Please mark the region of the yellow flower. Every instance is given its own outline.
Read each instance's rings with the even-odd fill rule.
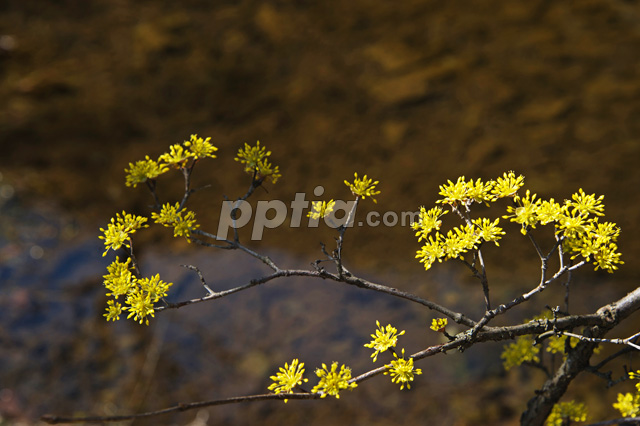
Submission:
[[[174,284],[165,282],[160,279],[159,273],[150,278],[144,278],[137,280],[137,284],[140,286],[140,290],[147,295],[151,302],[157,302],[162,298],[167,296],[168,289]]]
[[[136,187],[138,183],[142,183],[150,179],[154,179],[168,170],[167,165],[162,165],[146,156],[144,160],[138,161],[135,163],[129,163],[130,168],[124,170],[127,174],[126,179],[126,186],[131,186]]]
[[[515,342],[505,345],[501,358],[503,359],[503,366],[507,371],[513,367],[518,366],[525,362],[531,362],[536,363],[540,361],[538,355],[540,350],[539,346],[533,346],[533,338],[530,336],[520,336],[515,339]]]
[[[580,215],[577,210],[573,209],[570,213],[566,211],[558,217],[558,230],[561,230],[563,234],[567,237],[574,237],[577,235],[583,234],[586,232],[588,223],[586,216]]]
[[[114,296],[116,299],[120,296],[127,294],[135,283],[135,278],[130,270],[130,263],[131,261],[130,257],[126,262],[120,262],[118,257],[107,267],[108,275],[104,275],[104,286],[112,292],[106,294],[109,296]]]
[[[507,173],[505,172],[502,177],[498,177],[495,182],[495,184],[491,190],[491,194],[493,195],[493,200],[496,200],[500,198],[510,197],[515,196],[518,190],[523,186],[524,182],[524,176],[520,175],[517,178],[512,170]]]
[[[602,195],[596,199],[595,194],[586,195],[581,187],[578,192],[572,195],[572,201],[567,201],[567,205],[572,208],[580,214],[583,215],[593,214],[597,216],[604,216],[604,206],[602,203],[604,196]]]
[[[402,358],[398,358],[397,354],[394,353],[395,360],[391,361],[390,365],[387,366],[388,370],[383,374],[390,375],[393,383],[401,383],[401,391],[406,384],[407,389],[410,389],[410,382],[414,380],[414,376],[422,374],[421,369],[414,369],[413,358],[404,359],[405,351],[403,347],[402,352]]]
[[[185,150],[182,144],[174,144],[170,146],[170,152],[163,154],[159,157],[159,161],[162,161],[170,165],[174,166],[178,168],[184,167],[186,162],[188,161],[191,156],[189,152]]]
[[[174,237],[183,236],[189,241],[190,241],[191,232],[200,226],[196,221],[194,212],[183,209],[181,211],[179,202],[172,206],[168,203],[163,205],[160,213],[153,212],[151,216],[155,223],[162,224],[166,227],[174,227]]]
[[[635,371],[637,372],[629,372],[629,378],[631,379],[640,380],[640,370]],[[638,383],[636,383],[636,387],[639,393],[640,393],[640,382]]]
[[[167,203],[162,206],[160,213],[152,212],[151,217],[155,222],[155,223],[162,224],[166,226],[170,226],[176,222],[180,219],[180,204],[176,202],[175,207],[168,203]]]
[[[191,155],[196,159],[208,157],[212,158],[216,158],[214,152],[219,149],[210,143],[211,137],[204,139],[200,137],[199,138],[197,134],[191,135],[191,136],[189,141],[184,141],[184,145],[189,149]]]
[[[260,147],[260,142],[257,141],[256,146],[252,147],[246,143],[244,149],[239,150],[235,161],[238,161],[245,166],[245,172],[260,179],[263,178],[270,177],[274,184],[281,176],[278,166],[272,166],[269,162],[267,158],[271,155],[271,151],[266,151],[266,147]]]
[[[537,210],[536,214],[539,221],[542,225],[555,221],[559,221],[563,214],[563,208],[560,204],[555,202],[553,198],[549,200],[543,200],[540,204]]]
[[[346,180],[344,182],[350,189],[353,195],[359,196],[364,199],[368,196],[371,197],[375,204],[377,201],[372,196],[380,194],[380,191],[376,191],[376,185],[378,185],[379,181],[374,181],[366,176],[365,174],[363,178],[358,178],[357,173],[354,173],[354,181],[355,182],[351,183]]]
[[[443,332],[448,323],[448,319],[446,318],[437,318],[439,319],[434,319],[432,320],[431,329],[438,332]]]
[[[328,395],[335,396],[338,400],[340,396],[339,392],[344,389],[352,389],[358,386],[356,383],[348,383],[351,378],[351,369],[342,364],[340,371],[337,371],[338,362],[333,362],[330,370],[323,362],[322,369],[316,369],[315,373],[320,379],[319,383],[312,390],[313,393],[322,392],[321,398],[324,398]]]
[[[610,243],[609,245],[603,246],[594,255],[594,263],[596,266],[595,270],[600,269],[606,270],[610,273],[619,268],[614,264],[624,264],[624,262],[620,260],[621,253],[616,252],[618,246],[614,243]]]
[[[103,315],[107,318],[107,321],[115,321],[120,319],[119,317],[122,312],[122,308],[121,304],[113,301],[114,300],[110,300],[106,303],[108,304],[106,311],[108,312]]]
[[[435,207],[427,211],[422,205],[420,208],[418,221],[411,224],[412,229],[417,231],[415,236],[419,237],[418,240],[419,242],[427,238],[428,234],[433,230],[439,230],[441,226],[442,222],[439,218],[448,212],[443,210],[439,207]]]
[[[577,403],[573,401],[572,401],[555,404],[549,416],[546,421],[546,426],[560,426],[568,424],[567,419],[571,422],[585,422],[587,419],[587,407],[582,403]]]
[[[540,204],[540,199],[536,200],[536,194],[531,195],[529,190],[527,189],[525,197],[515,196],[513,197],[518,207],[508,206],[506,211],[513,214],[511,215],[503,216],[503,218],[510,218],[511,221],[522,225],[521,232],[524,236],[525,235],[529,227],[534,228],[538,220],[537,212]]]
[[[454,207],[459,204],[468,205],[472,204],[473,202],[489,204],[490,201],[494,201],[495,197],[491,194],[496,182],[491,180],[483,183],[479,178],[474,183],[473,179],[466,182],[464,176],[460,176],[455,183],[450,180],[445,184],[439,186],[440,192],[438,193],[444,197],[435,203],[447,204]]]
[[[467,188],[466,193],[466,198],[475,202],[488,204],[489,201],[493,201],[493,196],[491,195],[491,191],[496,182],[492,181],[489,181],[485,183],[482,182],[481,179],[477,179],[475,183],[474,183],[473,179],[466,183]]]
[[[104,236],[99,236],[99,239],[104,239],[106,249],[102,256],[105,256],[109,249],[117,250],[123,246],[130,247],[129,241],[131,234],[144,227],[149,227],[145,223],[148,219],[145,217],[128,214],[123,211],[122,216],[117,213],[116,218],[112,218],[106,230],[102,228],[99,229],[104,233]]]
[[[328,202],[322,201],[317,201],[312,203],[312,210],[306,215],[314,220],[318,220],[325,217],[334,210],[335,202],[333,199]]]
[[[634,417],[640,415],[640,392],[635,394],[628,393],[622,394],[618,394],[617,398],[617,402],[613,404],[613,407],[619,411],[623,417]]]
[[[505,233],[501,228],[497,226],[499,222],[499,218],[492,222],[490,219],[484,218],[479,218],[471,222],[478,228],[479,235],[486,241],[493,241],[497,247],[499,245],[498,241]]]
[[[299,359],[293,359],[291,365],[285,364],[284,368],[280,367],[279,372],[275,375],[269,378],[275,382],[267,388],[277,394],[284,393],[291,393],[294,387],[308,381],[308,379],[303,378],[304,368],[304,363],[299,363]],[[285,403],[289,400],[285,399]]]
[[[377,359],[377,355],[392,347],[395,347],[397,343],[397,338],[405,333],[404,330],[397,334],[397,329],[388,324],[385,329],[380,325],[379,321],[375,321],[378,328],[375,333],[370,336],[374,339],[370,343],[363,345],[366,347],[375,349],[375,352],[371,355],[374,363]]]
[[[122,309],[130,311],[127,319],[132,318],[142,324],[144,320],[147,326],[149,323],[148,316],[154,317],[154,309],[152,301],[149,294],[142,291],[139,287],[135,287],[127,294],[126,303],[129,306]]]
[[[455,183],[450,180],[449,179],[447,184],[439,186],[440,190],[439,194],[445,198],[435,201],[438,203],[448,204],[452,206],[456,206],[460,202],[466,202],[468,198],[467,193],[467,185],[465,182],[465,176],[460,176]]]
[[[460,258],[462,254],[472,249],[475,249],[480,241],[481,236],[475,232],[474,228],[468,225],[464,225],[462,228],[456,227],[451,230],[449,230],[441,245],[444,252],[446,259],[455,259]]]
[[[442,263],[442,259],[445,255],[445,252],[442,240],[442,237],[440,233],[435,233],[435,240],[433,236],[428,236],[428,241],[424,243],[420,250],[417,251],[415,258],[418,258],[420,262],[424,264],[425,270],[429,270],[434,262],[437,260]]]
[[[548,345],[545,351],[555,354],[563,354],[563,356],[566,356],[566,350],[567,340],[568,336],[564,335],[559,336],[553,336],[548,339]],[[574,337],[570,337],[569,344],[570,348],[574,348],[580,340]]]

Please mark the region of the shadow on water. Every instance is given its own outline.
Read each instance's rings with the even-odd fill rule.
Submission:
[[[377,319],[407,330],[407,352],[438,341],[426,328],[431,314],[399,300],[322,281],[286,279],[223,299],[158,315],[149,328],[124,321],[108,325],[102,317],[105,305],[101,279],[110,256],[103,257],[97,231],[118,210],[147,214],[150,199],[143,188],[124,189],[123,169],[132,161],[160,154],[192,133],[213,137],[220,158],[196,171],[194,186],[213,185],[190,200],[204,228],[215,227],[222,195],[244,194],[247,177],[232,159],[238,148],[259,138],[283,173],[281,181],[251,198],[291,200],[291,194],[324,186],[327,198],[348,197],[343,181],[357,172],[381,181],[378,211],[401,211],[434,204],[441,183],[459,177],[494,178],[511,169],[526,176],[527,186],[541,197],[563,200],[577,190],[606,195],[607,219],[621,225],[620,249],[627,263],[615,275],[587,272],[576,277],[576,311],[608,303],[637,285],[640,274],[636,259],[640,254],[638,193],[640,140],[639,15],[634,1],[595,0],[586,2],[421,1],[374,3],[361,0],[342,2],[77,1],[35,2],[9,0],[0,4],[0,333],[0,414],[9,421],[33,422],[42,412],[123,413],[193,401],[264,391],[277,367],[299,355],[307,364],[309,377],[320,362],[348,362],[357,373],[372,366],[365,343]],[[203,411],[212,423],[253,424],[378,424],[432,422],[440,424],[513,424],[541,377],[535,373],[502,372],[499,359],[500,345],[484,345],[424,362],[424,374],[407,393],[380,376],[339,401],[268,403]],[[377,227],[351,233],[346,245],[351,270],[465,311],[481,305],[479,288],[456,266],[438,265],[426,274],[413,258],[417,243],[408,229]],[[198,278],[178,264],[198,263],[215,289],[228,288],[265,273],[261,266],[236,253],[194,251],[150,233],[139,252],[145,274],[160,272],[175,283],[171,297],[188,298],[202,294]],[[521,261],[535,255],[530,248],[506,243],[488,255],[494,300],[510,300],[539,273],[539,266]],[[327,231],[284,228],[265,230],[265,242],[254,245],[282,262],[305,266],[319,256],[317,241],[334,242]],[[595,415],[610,416],[615,395],[593,392],[586,381],[573,386]],[[163,197],[181,193],[180,181],[162,180]],[[165,421],[184,425],[197,416],[189,412]],[[537,302],[516,317],[531,317],[545,307]],[[559,291],[550,299],[563,300]]]

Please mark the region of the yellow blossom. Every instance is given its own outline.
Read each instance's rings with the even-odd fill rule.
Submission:
[[[324,398],[328,395],[335,396],[338,400],[340,397],[339,392],[344,389],[348,389],[350,390],[358,386],[356,383],[348,383],[351,378],[351,369],[343,364],[338,372],[337,370],[338,362],[333,362],[330,369],[323,362],[322,369],[316,369],[315,373],[320,379],[318,385],[314,386],[312,390],[313,393],[321,392],[321,398]]]
[[[428,234],[433,230],[439,230],[443,221],[439,219],[448,212],[439,207],[435,207],[427,211],[423,205],[420,208],[418,221],[411,224],[412,229],[417,231],[415,235],[418,237],[419,242],[427,238]]]
[[[571,422],[585,422],[587,419],[587,407],[582,403],[577,403],[573,400],[568,402],[563,402],[555,404],[551,412],[546,421],[546,426],[561,426],[570,423],[566,421],[568,420]]]
[[[414,376],[422,374],[421,369],[414,369],[413,358],[405,359],[405,351],[403,347],[402,352],[402,358],[399,358],[395,352],[394,354],[395,360],[391,361],[390,365],[387,366],[388,370],[383,374],[390,375],[392,382],[401,384],[401,391],[406,384],[407,389],[410,389],[410,382],[414,380]]]
[[[375,333],[370,336],[374,339],[370,343],[363,345],[366,347],[375,349],[375,352],[371,355],[374,363],[377,359],[377,355],[385,351],[390,348],[395,347],[397,343],[397,338],[405,333],[404,330],[397,334],[397,329],[389,324],[384,328],[380,325],[379,321],[375,321],[378,328]]]
[[[300,385],[309,379],[303,378],[304,370],[304,363],[299,363],[299,359],[293,359],[291,365],[286,362],[284,368],[280,367],[279,372],[269,378],[275,382],[267,388],[276,394],[285,393],[290,393],[295,387]],[[285,403],[289,400],[285,399]]]
[[[446,318],[438,318],[432,320],[431,329],[438,332],[443,332],[448,323],[448,319]]]
[[[144,223],[148,220],[144,217],[128,214],[123,211],[122,215],[117,214],[115,218],[112,218],[106,229],[100,228],[104,235],[98,237],[104,240],[106,249],[102,256],[105,256],[109,249],[117,250],[123,246],[130,247],[130,235],[136,232],[139,229],[149,226]]]
[[[269,162],[267,158],[271,155],[271,151],[266,151],[266,147],[261,147],[259,141],[257,141],[256,146],[253,147],[246,143],[244,149],[240,149],[235,159],[245,166],[245,172],[260,179],[270,177],[274,184],[281,176],[278,166],[272,166]]]
[[[377,184],[378,186],[379,181],[374,181],[365,175],[359,179],[357,173],[354,173],[354,181],[355,182],[351,183],[346,180],[344,182],[350,189],[353,195],[359,196],[364,199],[368,196],[376,203],[378,202],[372,197],[381,193],[375,189]]]
[[[110,300],[106,303],[108,304],[106,311],[108,312],[103,315],[107,318],[107,321],[115,321],[120,319],[119,317],[122,312],[122,308],[121,304],[112,300]]]
[[[499,246],[498,240],[506,233],[501,228],[497,226],[499,222],[499,218],[492,222],[490,219],[484,218],[479,218],[471,222],[477,227],[477,231],[482,238],[484,240],[488,242],[491,241],[497,246]]]
[[[474,227],[467,225],[460,227],[456,227],[451,230],[449,230],[442,243],[442,246],[446,259],[455,259],[460,258],[462,254],[472,249],[475,249],[480,241],[481,237],[477,232],[476,234]]]
[[[436,201],[436,203],[440,203],[447,204],[454,206],[461,202],[465,202],[467,199],[467,185],[464,176],[460,176],[455,183],[448,179],[448,183],[444,185],[440,185],[440,190],[439,194],[443,196],[444,198]]]
[[[515,207],[511,206],[507,207],[507,212],[514,213],[511,215],[503,216],[503,218],[510,218],[511,221],[522,225],[521,232],[524,236],[529,228],[534,228],[538,221],[537,213],[540,202],[540,199],[536,200],[536,194],[531,195],[528,189],[524,197],[514,196],[514,200],[517,206]]]
[[[152,161],[147,155],[144,160],[137,161],[136,163],[129,163],[129,169],[125,169],[126,174],[126,186],[131,186],[136,187],[138,183],[143,183],[149,179],[155,179],[160,175],[168,171],[168,167],[153,160]]]
[[[163,154],[159,157],[159,161],[161,161],[167,164],[180,168],[184,167],[187,162],[191,156],[189,152],[185,150],[182,144],[174,144],[170,146],[170,152]]]
[[[514,367],[526,362],[531,362],[536,363],[540,361],[538,355],[540,350],[539,346],[533,346],[533,338],[530,336],[520,336],[515,339],[515,342],[506,345],[501,356],[505,370],[509,370]]]
[[[539,205],[536,212],[537,218],[542,225],[555,221],[559,221],[563,213],[563,208],[560,204],[555,202],[553,198],[549,200],[543,200]]]
[[[135,283],[135,278],[130,269],[131,268],[130,264],[131,260],[130,258],[125,262],[120,262],[118,256],[107,268],[109,274],[103,276],[105,287],[111,292],[106,294],[109,296],[114,296],[116,299],[120,296],[127,294]]]
[[[150,278],[143,278],[137,280],[137,285],[139,285],[141,291],[147,295],[151,302],[157,302],[162,298],[167,296],[168,289],[174,284],[165,282],[160,279],[159,273]]]
[[[336,202],[332,199],[328,202],[322,201],[318,201],[312,202],[312,210],[306,215],[314,220],[318,220],[325,217],[333,211]]]
[[[617,402],[613,404],[613,407],[619,411],[623,417],[635,417],[640,415],[640,392],[635,394],[629,393],[621,394],[619,393],[617,397]]]
[[[208,157],[211,158],[216,158],[214,152],[219,149],[210,143],[211,137],[207,137],[206,139],[200,138],[196,133],[190,136],[190,141],[184,141],[184,145],[188,148],[190,155],[196,159]]]
[[[492,188],[491,193],[493,195],[493,199],[496,200],[500,198],[511,197],[515,196],[518,190],[523,186],[524,182],[524,176],[520,175],[516,177],[514,171],[504,172],[503,177],[498,177],[495,182],[495,184]]]
[[[425,270],[429,270],[435,261],[442,262],[443,257],[445,256],[445,252],[443,244],[442,237],[440,233],[436,233],[434,238],[433,236],[429,236],[427,241],[423,245],[420,250],[418,250],[415,257],[418,258],[421,263],[423,263]]]
[[[596,199],[595,194],[588,195],[580,188],[578,192],[572,195],[572,201],[567,201],[567,205],[572,208],[580,214],[583,215],[593,214],[597,216],[604,216],[604,206],[602,203],[604,196],[602,195]]]
[[[168,203],[162,206],[160,213],[153,212],[151,216],[155,223],[161,224],[167,227],[174,227],[174,237],[183,236],[189,241],[191,236],[192,231],[199,227],[196,221],[194,212],[183,209],[181,211],[179,202],[174,205]]]
[[[145,322],[147,326],[149,323],[148,316],[154,317],[154,308],[153,303],[149,294],[143,291],[138,287],[134,287],[128,294],[126,300],[127,307],[122,309],[130,312],[126,319],[132,318],[141,324]]]

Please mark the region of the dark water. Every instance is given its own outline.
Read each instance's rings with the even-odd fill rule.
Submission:
[[[212,137],[220,157],[197,170],[193,186],[213,185],[192,197],[192,205],[205,228],[215,230],[222,197],[243,194],[248,181],[232,158],[243,143],[259,140],[271,150],[284,178],[256,195],[256,199],[280,199],[288,203],[296,192],[310,193],[321,184],[330,199],[350,196],[342,182],[357,172],[381,180],[378,204],[363,204],[362,209],[404,211],[434,204],[438,185],[458,176],[493,178],[510,169],[525,175],[532,191],[561,201],[581,187],[588,193],[604,194],[608,218],[623,227],[619,245],[626,263],[616,275],[585,272],[576,279],[594,307],[616,299],[638,283],[640,271],[634,259],[640,254],[638,193],[640,146],[640,12],[636,2],[605,0],[565,3],[535,1],[519,4],[506,2],[414,1],[374,5],[369,2],[163,2],[94,1],[28,2],[10,0],[0,5],[0,358],[0,415],[30,422],[44,412],[127,412],[191,401],[264,391],[275,368],[299,354],[312,370],[319,362],[343,361],[362,371],[371,365],[364,344],[381,314],[414,336],[415,351],[432,342],[424,330],[430,314],[402,303],[323,282],[289,281],[274,283],[212,303],[161,314],[149,328],[127,323],[105,324],[101,277],[110,257],[103,258],[97,230],[118,210],[147,214],[151,199],[142,188],[125,188],[123,170],[131,161],[160,154],[193,133]],[[380,377],[337,401],[227,407],[207,412],[210,424],[305,423],[394,424],[436,419],[440,424],[514,424],[540,377],[501,374],[498,345],[423,363],[425,374],[409,392],[399,392]],[[477,306],[478,289],[458,270],[442,265],[426,274],[413,258],[417,243],[408,228],[379,227],[353,230],[345,248],[351,268],[376,279],[459,307]],[[195,297],[202,291],[195,276],[177,265],[197,262],[221,289],[235,286],[265,271],[238,254],[193,250],[161,233],[141,234],[140,255],[146,272],[160,272],[176,283],[171,298]],[[328,229],[305,230],[283,227],[265,232],[265,240],[251,245],[287,263],[305,266],[319,257],[318,243],[334,241]],[[534,282],[538,267],[529,248],[514,243],[490,254],[495,298],[509,298],[522,282]],[[611,417],[610,397],[577,391],[596,413]],[[177,199],[181,189],[178,176],[161,181],[162,199]],[[186,425],[196,414],[187,414],[166,421]]]

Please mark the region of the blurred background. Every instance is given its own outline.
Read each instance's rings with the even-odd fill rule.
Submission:
[[[266,145],[284,177],[275,185],[269,184],[252,199],[279,199],[288,204],[299,191],[312,200],[315,186],[325,187],[324,199],[349,199],[343,182],[357,172],[380,180],[378,203],[362,202],[358,212],[413,211],[436,202],[439,184],[461,177],[491,179],[510,169],[526,176],[526,187],[542,196],[563,200],[579,189],[605,196],[607,219],[621,225],[620,250],[626,263],[613,275],[584,268],[574,276],[571,311],[581,314],[617,299],[638,285],[640,150],[640,2],[633,0],[588,0],[577,2],[430,1],[258,1],[2,0],[0,8],[0,424],[36,424],[40,414],[124,414],[189,402],[265,392],[272,373],[296,356],[307,364],[307,378],[323,362],[347,363],[357,375],[371,368],[370,350],[364,347],[378,320],[408,331],[399,342],[410,354],[440,341],[427,327],[434,315],[409,303],[324,281],[284,279],[221,300],[159,314],[148,328],[129,321],[107,324],[102,317],[106,303],[101,279],[114,255],[103,256],[98,231],[120,210],[149,216],[152,199],[143,187],[124,187],[125,166],[148,155],[154,158],[195,132],[219,146],[218,159],[202,161],[195,169],[194,187],[211,184],[190,199],[202,228],[215,233],[222,199],[244,194],[250,180],[232,158],[245,143]],[[540,371],[502,370],[499,342],[424,360],[412,390],[400,390],[385,377],[375,377],[339,400],[271,402],[229,406],[132,422],[136,424],[385,424],[513,425],[544,378]],[[439,264],[426,273],[413,256],[419,245],[408,226],[349,229],[345,246],[346,267],[367,278],[402,289],[479,317],[483,302],[481,288],[459,264]],[[263,265],[239,253],[191,247],[162,228],[136,234],[136,248],[144,275],[159,273],[174,284],[169,300],[176,301],[204,295],[196,275],[179,265],[198,265],[215,291],[234,287],[268,272]],[[522,241],[516,227],[505,225],[512,237],[487,252],[493,302],[500,303],[537,284],[539,268],[533,249]],[[285,267],[306,267],[321,256],[320,241],[333,246],[335,234],[331,228],[292,228],[286,225],[265,231],[263,241],[245,242]],[[588,404],[593,420],[613,418],[615,394],[632,388],[604,389],[604,381],[582,376],[575,380],[568,395]],[[522,320],[563,302],[561,289],[554,288],[497,323]],[[159,187],[163,202],[179,200],[182,182],[178,172],[161,177]],[[551,232],[541,228],[536,235],[549,244]],[[619,338],[634,329],[630,325],[615,332]],[[602,358],[617,348],[604,348]],[[445,226],[457,225],[451,216]]]

